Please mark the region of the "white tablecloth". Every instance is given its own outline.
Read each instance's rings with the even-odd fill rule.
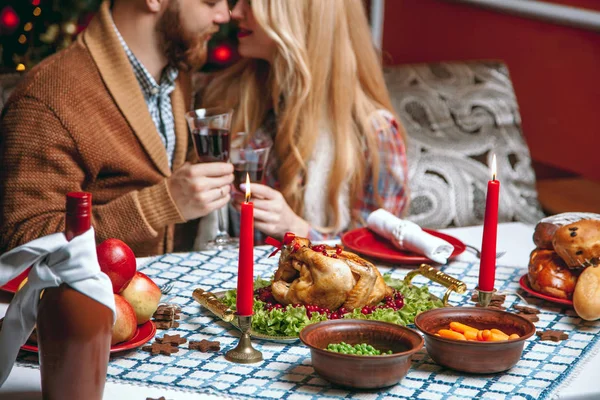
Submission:
[[[500,224],[498,234],[498,250],[507,250],[507,254],[502,257],[502,263],[506,265],[523,266],[525,273],[529,254],[534,246],[532,240],[533,227],[518,223]],[[163,396],[167,399],[177,400],[200,399],[217,399],[223,397],[196,394],[158,388],[142,387],[126,384],[107,382],[104,394],[104,400],[144,400],[148,397],[158,398]],[[567,400],[600,399],[600,385],[597,381],[599,376],[600,366],[600,354],[596,354],[562,390],[559,394],[559,398]],[[38,369],[15,367],[4,385],[0,390],[0,399],[28,400],[41,399],[40,375]],[[482,227],[477,227],[447,229],[443,231],[461,240],[466,243],[477,247],[481,247]],[[0,293],[0,315],[4,315],[11,295],[4,293]],[[473,260],[475,256],[466,251],[458,258],[464,260]],[[138,259],[138,266],[146,263],[149,259]]]

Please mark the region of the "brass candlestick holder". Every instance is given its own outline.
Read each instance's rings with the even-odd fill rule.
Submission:
[[[496,288],[491,291],[485,291],[478,288],[480,287],[476,287],[476,289],[478,293],[478,304],[482,307],[488,307],[490,304],[492,300],[493,296],[496,291]]]
[[[249,332],[251,327],[252,315],[244,316],[236,315],[238,322],[238,326],[241,332],[241,337],[236,347],[225,354],[225,358],[229,361],[243,364],[261,362],[263,359],[262,353],[254,348],[253,349]]]

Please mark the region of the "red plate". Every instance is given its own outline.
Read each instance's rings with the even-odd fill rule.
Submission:
[[[534,296],[551,302],[563,304],[573,306],[572,300],[564,299],[555,297],[536,291],[531,287],[529,283],[527,273],[520,278],[519,283],[520,287],[528,293]]]
[[[139,325],[132,339],[128,341],[124,342],[111,346],[110,353],[114,353],[139,347],[144,344],[150,340],[155,337],[156,331],[156,326],[152,321],[148,321],[140,326]],[[20,349],[31,352],[38,352],[38,348],[36,345],[25,344]]]
[[[397,249],[390,241],[375,234],[367,228],[360,228],[347,232],[341,236],[341,240],[344,246],[350,249],[366,256],[390,263],[411,264],[432,263],[427,257],[410,252]],[[461,241],[454,237],[433,230],[423,229],[427,233],[447,241],[454,246],[454,250],[451,255],[450,260],[465,251],[466,247]]]
[[[28,275],[31,268],[28,268],[28,269],[19,275],[15,278],[4,285],[4,286],[0,287],[0,290],[12,293],[16,293],[17,290],[20,284]]]

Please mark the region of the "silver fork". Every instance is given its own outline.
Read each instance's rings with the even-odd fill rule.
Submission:
[[[465,247],[473,253],[474,253],[476,257],[480,259],[481,257],[481,251],[476,247],[471,245],[465,244]],[[502,257],[502,256],[506,254],[506,251],[500,251],[496,253],[496,259],[498,259]]]
[[[173,285],[172,283],[168,283],[160,286],[160,288],[161,294],[165,295],[169,293],[173,289]]]
[[[174,287],[172,283],[168,283],[160,286],[160,288],[161,294],[165,296],[171,292],[173,288]],[[166,299],[165,300],[160,302],[159,305],[174,305],[178,308],[180,308],[179,305],[176,305],[168,302],[175,296],[171,296]]]

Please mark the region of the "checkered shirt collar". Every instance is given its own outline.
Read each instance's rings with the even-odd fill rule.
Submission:
[[[147,99],[161,92],[168,96],[175,88],[175,81],[177,78],[179,73],[178,69],[171,65],[167,66],[163,72],[159,85],[144,66],[132,52],[123,38],[115,24],[113,22],[113,26],[120,42],[125,51],[128,58],[133,68],[136,77],[146,99]]]

